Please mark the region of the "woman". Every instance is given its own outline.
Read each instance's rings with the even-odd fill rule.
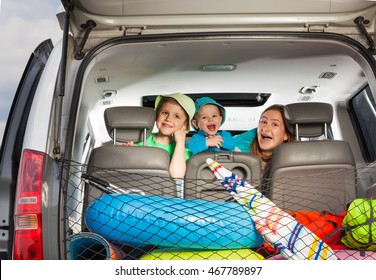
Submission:
[[[295,140],[295,136],[288,131],[284,116],[284,106],[279,104],[275,104],[264,110],[260,117],[259,123],[252,142],[249,147],[249,151],[259,157],[261,161],[262,172],[261,177],[260,191],[267,196],[269,195],[268,180],[270,169],[270,164],[273,152],[276,147],[286,142],[291,142]]]
[[[288,131],[284,117],[284,105],[276,104],[270,106],[262,112],[257,128],[252,129],[239,135],[235,136],[237,148],[243,152],[252,152],[260,158],[262,166],[262,174],[264,178],[268,175],[269,165],[272,155],[273,149],[283,143],[295,140],[295,137]]]
[[[267,176],[269,164],[271,160],[273,149],[285,142],[290,142],[295,140],[295,137],[289,131],[286,124],[283,110],[284,106],[282,105],[276,104],[269,107],[262,113],[258,124],[256,136],[253,140],[250,146],[250,151],[252,152],[260,158],[262,166],[262,174],[264,178],[266,174]]]

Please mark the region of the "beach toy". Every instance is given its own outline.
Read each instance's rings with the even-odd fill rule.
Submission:
[[[264,260],[265,258],[261,255],[249,249],[227,250],[178,250],[173,248],[171,249],[156,249],[147,254],[144,255],[139,259],[144,260]]]
[[[155,196],[145,196],[134,194],[108,194],[99,197],[92,202],[85,211],[85,221],[89,230],[102,236],[111,243],[137,247],[151,245],[170,248],[182,248],[216,250],[223,249],[234,249],[253,248],[260,245],[265,241],[255,228],[251,216],[237,202],[223,202],[200,200],[188,200],[179,198]]]
[[[305,227],[298,222],[290,215],[279,208],[271,201],[251,185],[241,179],[234,173],[225,168],[208,157],[207,163],[210,168],[223,185],[235,199],[251,215],[257,229],[267,242],[283,256],[287,259],[300,260],[324,260],[328,259],[333,260],[338,259],[333,251],[326,243]]]
[[[369,251],[376,251],[376,200],[374,199],[356,198],[358,199],[353,200],[349,206],[347,212],[342,225],[346,230],[346,235],[342,238],[342,242],[349,248],[357,249],[361,249]]]

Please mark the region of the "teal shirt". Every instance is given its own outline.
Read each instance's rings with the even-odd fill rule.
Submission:
[[[250,130],[234,136],[236,144],[236,147],[242,152],[250,152],[250,150],[249,148],[253,140],[256,136],[257,130],[257,128],[255,128]]]
[[[175,148],[176,144],[175,142],[165,145],[166,144],[161,144],[155,141],[155,133],[152,133],[146,140],[146,146],[153,147],[155,147],[163,149],[167,151],[170,157],[171,158],[172,158]],[[185,159],[186,161],[191,157],[192,153],[189,149],[185,148]],[[143,142],[136,142],[135,145],[138,146],[143,146]]]

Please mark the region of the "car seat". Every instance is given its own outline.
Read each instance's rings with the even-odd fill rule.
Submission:
[[[286,211],[306,210],[315,211],[330,211],[334,213],[345,211],[348,203],[356,197],[356,178],[355,161],[349,144],[345,141],[328,139],[329,130],[333,117],[333,108],[329,103],[296,103],[285,105],[284,112],[289,131],[296,135],[297,141],[282,144],[274,150],[271,162],[267,194],[274,203]],[[310,140],[314,138],[319,138],[323,135],[324,140]],[[301,140],[306,137],[306,141]]]
[[[224,188],[207,165],[206,160],[207,158],[211,158],[219,163],[226,168],[235,173],[241,178],[245,179],[248,182],[258,186],[261,174],[261,164],[259,158],[252,153],[232,152],[222,151],[224,152],[203,152],[192,156],[187,163],[187,168],[184,185],[184,198],[201,199],[212,201],[224,201],[231,200],[231,196]]]
[[[152,108],[142,107],[113,107],[105,110],[104,115],[104,119],[107,130],[113,142],[96,148],[91,153],[88,162],[87,172],[83,176],[87,183],[87,196],[88,202],[105,192],[135,193],[145,195],[176,196],[176,191],[175,182],[170,179],[169,172],[169,167],[170,159],[168,153],[164,149],[146,146],[146,140],[152,131],[155,121],[155,112]],[[143,141],[145,146],[124,146],[121,144],[127,141]]]

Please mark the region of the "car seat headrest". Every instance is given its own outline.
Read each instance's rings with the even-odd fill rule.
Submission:
[[[156,114],[153,108],[143,107],[139,107],[123,106],[121,107],[117,107],[107,108],[104,112],[104,118],[106,127],[108,132],[110,136],[114,142],[137,141],[145,141],[152,131],[155,123]]]
[[[332,123],[333,115],[333,109],[332,105],[327,103],[313,102],[307,102],[303,103],[294,103],[285,105],[284,109],[284,113],[287,126],[290,132],[295,135],[298,140],[300,136],[301,137],[317,137],[324,134],[327,139],[327,127]]]

